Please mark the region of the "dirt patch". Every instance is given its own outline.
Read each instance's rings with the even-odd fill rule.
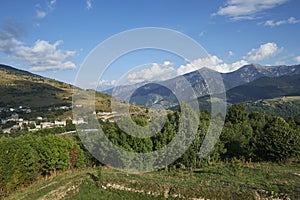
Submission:
[[[63,199],[71,194],[75,194],[75,193],[79,192],[79,187],[82,181],[81,179],[81,181],[75,184],[73,183],[69,183],[54,190],[53,190],[42,197],[41,197],[37,200],[59,200]]]

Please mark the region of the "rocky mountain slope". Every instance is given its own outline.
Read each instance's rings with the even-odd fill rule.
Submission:
[[[177,92],[181,93],[188,90],[188,87],[192,87],[195,93],[189,96],[184,100],[190,100],[207,96],[209,93],[207,86],[201,74],[208,74],[208,77],[213,77],[210,81],[214,81],[213,78],[218,75],[222,77],[225,89],[227,91],[234,88],[251,82],[264,77],[273,77],[288,76],[300,74],[300,65],[286,66],[263,66],[255,64],[247,65],[231,73],[219,73],[210,69],[205,68],[165,81],[154,83],[145,83],[142,87],[141,85],[119,86],[114,92],[117,98],[123,100],[125,99],[131,103],[139,105],[143,105],[150,106],[158,103],[166,107],[171,107],[178,103],[178,99],[175,98]],[[230,97],[235,102],[241,102],[247,99],[243,98],[243,94],[240,95],[241,99],[237,99],[239,95],[231,93],[236,98]],[[239,89],[234,90],[235,92],[239,91],[243,93],[247,93],[247,88],[244,87]],[[251,99],[257,99],[264,96],[255,96],[258,94],[252,92],[251,95],[254,95]],[[259,84],[264,88],[264,78],[260,81],[254,84]],[[284,95],[285,91],[283,90],[276,95]],[[128,91],[134,91],[130,98],[128,92]],[[294,92],[288,91],[286,95]],[[185,84],[183,80],[188,80]],[[282,83],[283,80],[277,80]],[[282,79],[286,80],[289,78],[284,78]],[[112,93],[112,90],[107,91]]]

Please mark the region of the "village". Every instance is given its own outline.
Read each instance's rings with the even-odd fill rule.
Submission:
[[[29,120],[23,118],[24,114],[29,114],[33,111],[30,107],[26,106],[19,106],[17,107],[0,107],[0,123],[0,131],[2,128],[2,132],[8,134],[14,130],[23,130],[25,129],[30,132],[37,131],[42,129],[46,129],[58,127],[63,127],[67,126],[67,123],[71,123],[75,125],[85,124],[89,123],[85,119],[81,118],[75,119],[68,118],[64,119],[60,117],[56,119],[51,120],[46,117],[43,117],[38,115],[33,117]],[[96,114],[97,118],[103,121],[107,121],[112,122],[114,121],[114,116],[118,113],[114,112],[95,112],[92,114]],[[54,109],[57,110],[67,111],[72,109],[72,106],[61,106]],[[76,107],[80,107],[80,105],[76,105]],[[51,111],[50,107],[47,111]]]

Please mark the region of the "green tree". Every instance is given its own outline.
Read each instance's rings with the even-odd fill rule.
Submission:
[[[232,122],[230,123],[235,124],[243,122],[247,120],[248,118],[248,113],[246,111],[246,106],[243,104],[233,104],[229,109],[226,118],[226,122]]]
[[[252,128],[249,123],[245,121],[241,123],[233,124],[230,122],[225,124],[221,136],[221,140],[224,144],[226,149],[226,154],[223,156],[227,157],[232,158],[234,157],[239,158],[251,158],[253,155],[253,151],[254,151],[252,142],[253,140]]]
[[[41,159],[40,158],[41,169],[42,173],[46,174],[50,174],[56,171],[57,170],[67,170],[70,164],[69,162],[70,160],[68,148],[68,142],[60,136],[58,135],[48,135],[40,139],[40,146],[38,147],[38,151],[40,155]]]
[[[68,120],[67,119],[66,124],[65,130],[67,131],[71,131],[76,130],[75,124],[72,123],[72,120]]]
[[[257,154],[261,157],[268,160],[279,161],[286,161],[289,159],[300,155],[300,145],[299,141],[300,141],[299,133],[290,127],[288,123],[282,118],[277,116],[270,116],[267,118],[267,122],[263,132],[259,135],[258,144]]]

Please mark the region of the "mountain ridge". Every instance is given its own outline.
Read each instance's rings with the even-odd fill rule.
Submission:
[[[24,106],[28,106],[35,109],[44,108],[55,107],[65,105],[71,106],[72,102],[72,97],[74,89],[83,90],[75,86],[59,81],[49,78],[38,75],[27,71],[18,69],[4,64],[0,64],[0,80],[1,78],[0,87],[0,107],[12,106],[13,107]],[[107,111],[111,110],[110,109],[110,101],[111,97],[109,95],[98,92],[96,92],[96,109]]]
[[[228,80],[231,80],[231,83],[226,85],[226,90],[230,89],[237,86],[247,83],[264,76],[271,77],[281,76],[285,75],[300,74],[300,65],[294,65],[286,66],[288,65],[270,66],[264,66],[257,64],[249,64],[251,65],[246,65],[242,67],[235,71],[227,73],[221,73],[221,77],[222,76],[224,81],[228,82]]]
[[[262,99],[268,99],[277,97],[290,96],[300,96],[300,86],[299,88],[300,80],[300,74],[293,75],[285,75],[277,77],[262,77],[255,80],[246,84],[235,87],[227,91],[227,99],[229,102],[236,103],[251,101],[254,101]]]
[[[248,83],[260,78],[265,77],[277,77],[287,75],[291,75],[300,74],[300,65],[294,65],[288,66],[284,65],[278,66],[264,66],[256,64],[250,64],[242,67],[235,71],[228,73],[220,73],[213,70],[209,68],[204,68],[179,76],[173,78],[165,81],[157,82],[154,84],[148,83],[142,86],[138,85],[130,85],[131,90],[133,90],[135,86],[139,90],[134,92],[130,100],[131,103],[136,104],[142,106],[150,106],[154,103],[160,102],[164,102],[163,106],[168,106],[164,100],[166,99],[171,102],[169,102],[169,107],[174,106],[176,99],[170,97],[169,93],[165,96],[160,93],[163,91],[163,86],[169,86],[177,91],[186,91],[191,85],[194,90],[196,97],[192,95],[189,100],[209,95],[209,92],[206,86],[206,82],[201,75],[203,73],[214,75],[219,75],[222,77],[226,91],[231,89]],[[116,97],[122,100],[123,94],[128,98],[128,93],[122,92],[125,91],[127,86],[118,86],[118,90],[115,91]],[[187,80],[190,86],[181,83],[183,78]],[[157,86],[162,84],[162,87]]]

